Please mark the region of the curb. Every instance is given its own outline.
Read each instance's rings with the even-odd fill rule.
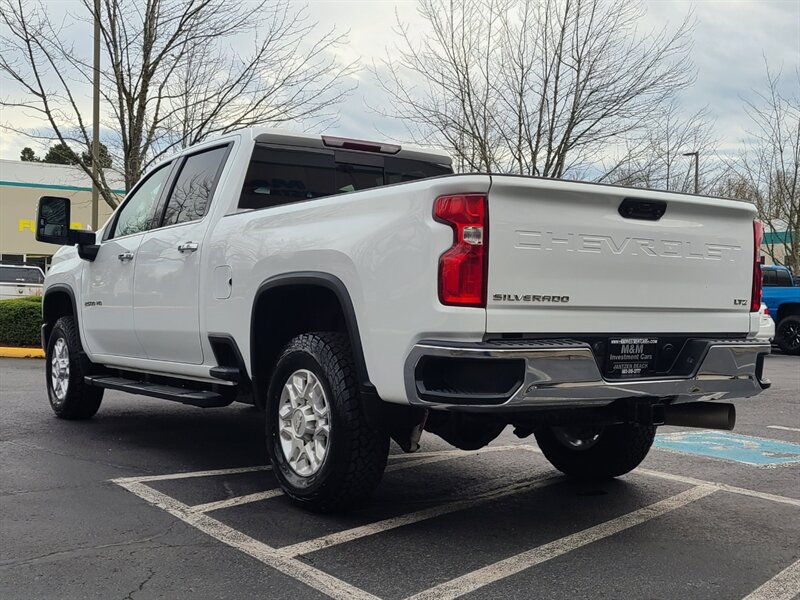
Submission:
[[[0,345],[0,358],[44,358],[45,354],[43,350],[39,348],[1,347]]]

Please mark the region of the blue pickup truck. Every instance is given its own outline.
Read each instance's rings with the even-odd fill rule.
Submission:
[[[800,355],[800,287],[796,287],[797,282],[787,267],[780,266],[764,265],[762,269],[763,279],[763,293],[762,300],[767,306],[776,323],[776,333],[775,342],[785,354]]]

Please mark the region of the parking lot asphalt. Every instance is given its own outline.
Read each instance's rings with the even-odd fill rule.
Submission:
[[[52,415],[46,399],[42,361],[0,358],[0,598],[328,598],[671,598],[777,600],[800,597],[800,461],[800,409],[800,358],[770,355],[764,368],[774,387],[756,398],[739,401],[736,433],[747,437],[684,436],[678,428],[666,428],[640,470],[603,484],[575,483],[559,475],[540,454],[532,437],[520,441],[508,429],[488,448],[475,453],[458,452],[428,433],[418,454],[404,455],[394,446],[387,471],[374,497],[362,507],[342,515],[313,515],[294,508],[282,495],[266,464],[261,413],[244,405],[206,410],[108,391],[98,415],[89,422],[63,422]]]

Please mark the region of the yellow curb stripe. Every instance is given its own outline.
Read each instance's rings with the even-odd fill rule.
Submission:
[[[5,358],[44,358],[45,354],[43,350],[38,348],[0,347],[0,357]]]

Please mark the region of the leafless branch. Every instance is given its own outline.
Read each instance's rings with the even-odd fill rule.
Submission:
[[[346,35],[332,29],[322,32],[304,8],[296,9],[290,0],[265,0],[245,4],[215,0],[101,0],[101,94],[107,134],[104,140],[121,171],[127,189],[131,188],[149,165],[172,151],[201,141],[210,136],[257,124],[299,122],[328,123],[336,117],[331,109],[351,91],[346,82],[355,69],[355,63],[342,64],[332,52],[346,42]],[[42,120],[43,126],[27,135],[81,146],[91,157],[91,114],[84,97],[92,76],[92,64],[64,41],[70,37],[48,17],[46,6],[17,0],[0,0],[2,11],[0,23],[7,31],[0,42],[0,73],[17,88],[15,96],[0,98],[0,106],[22,109]],[[79,13],[71,16],[72,24],[90,26],[94,21],[94,0],[81,0]],[[107,204],[115,206],[119,199],[112,193],[103,168],[94,180]],[[239,54],[233,49],[240,40],[250,40],[252,51]],[[90,163],[79,165],[92,178]],[[7,123],[5,129],[20,131]]]
[[[688,59],[690,24],[689,16],[673,31],[641,32],[642,5],[635,0],[623,0],[612,3],[596,0],[420,0],[419,11],[429,29],[421,36],[411,36],[408,24],[397,18],[398,47],[372,67],[379,83],[392,101],[388,108],[376,108],[379,113],[400,118],[414,142],[449,147],[462,170],[511,172],[549,177],[570,177],[598,163],[611,145],[624,146],[635,133],[640,136],[665,102],[693,80]]]

